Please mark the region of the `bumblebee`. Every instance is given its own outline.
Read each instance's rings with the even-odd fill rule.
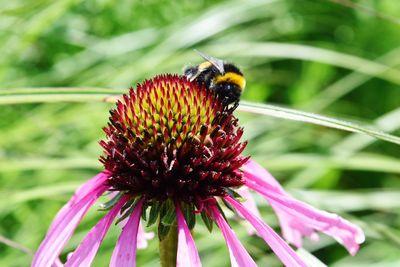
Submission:
[[[195,51],[206,61],[196,66],[190,66],[184,69],[184,75],[191,81],[195,81],[203,85],[213,91],[219,96],[221,97],[224,105],[234,104],[237,105],[239,101],[246,84],[246,81],[242,73],[238,67],[231,63],[228,63],[195,50]]]

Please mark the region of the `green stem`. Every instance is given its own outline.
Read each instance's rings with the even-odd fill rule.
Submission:
[[[159,242],[159,247],[160,257],[161,267],[175,267],[176,265],[177,246],[178,240],[177,225],[172,225],[167,235],[163,240]]]

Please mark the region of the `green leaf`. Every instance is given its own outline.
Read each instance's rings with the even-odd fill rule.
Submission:
[[[222,200],[225,206],[234,213],[236,214],[236,211],[232,205],[223,198],[222,199]]]
[[[244,199],[241,195],[234,190],[227,188],[224,190],[230,195],[235,198],[239,200]]]
[[[162,224],[167,225],[172,225],[173,223],[176,219],[175,207],[172,201],[173,200],[167,200],[166,202],[165,200],[163,207],[164,207],[164,211],[162,217],[160,217],[161,221]]]
[[[221,207],[221,206],[218,202],[216,205],[224,219],[229,226],[229,222],[225,214],[225,213]]]
[[[149,206],[149,204],[148,203],[144,203],[142,208],[142,212],[141,216],[144,221],[147,221],[147,209]]]
[[[116,225],[125,219],[132,214],[133,211],[137,204],[141,198],[139,197],[135,198],[133,198],[128,201],[121,209],[120,213],[123,214],[123,215],[116,220],[115,225]],[[142,209],[143,211],[143,206]]]
[[[155,223],[157,219],[159,216],[161,206],[159,202],[158,201],[153,203],[150,210],[149,217],[147,225],[147,227],[150,226]]]
[[[191,204],[182,203],[181,208],[182,206],[182,211],[186,222],[190,230],[194,228],[196,222],[196,218],[194,210],[194,206],[195,205]]]
[[[241,111],[248,112],[281,118],[309,123],[323,126],[347,131],[357,133],[361,133],[369,135],[376,138],[397,144],[400,144],[400,137],[389,134],[379,130],[373,129],[369,127],[363,126],[350,122],[320,115],[288,108],[285,108],[267,104],[255,103],[251,103],[243,101],[242,100],[237,110]]]
[[[125,193],[126,192],[118,192],[118,194],[116,195],[110,200],[108,202],[102,203],[99,205],[99,209],[97,209],[101,211],[105,211],[109,210],[117,204],[117,203]]]
[[[201,217],[204,223],[209,231],[210,232],[212,232],[213,225],[213,221],[212,220],[208,215],[205,211],[201,212]]]
[[[126,202],[121,209],[120,213],[122,214],[123,213],[128,209],[131,208],[131,207],[136,205],[137,199],[133,198],[132,198]]]
[[[121,216],[116,220],[115,225],[119,224],[122,221],[131,215],[137,203],[136,199],[135,202],[135,203],[130,206],[129,209],[128,209],[124,212],[122,216]]]

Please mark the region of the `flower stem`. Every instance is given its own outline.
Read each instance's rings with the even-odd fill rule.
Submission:
[[[173,225],[170,229],[168,234],[167,235],[163,240],[159,242],[159,247],[160,257],[161,267],[174,267],[176,266],[177,244],[178,242],[177,225]]]

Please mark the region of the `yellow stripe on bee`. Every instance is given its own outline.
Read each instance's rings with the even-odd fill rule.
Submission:
[[[246,81],[244,77],[242,75],[232,72],[228,72],[223,75],[216,76],[213,81],[215,84],[222,83],[231,83],[235,84],[240,87],[242,91],[243,91],[246,85]]]
[[[212,64],[210,62],[206,61],[198,65],[198,68],[200,72],[205,70],[212,66]]]

